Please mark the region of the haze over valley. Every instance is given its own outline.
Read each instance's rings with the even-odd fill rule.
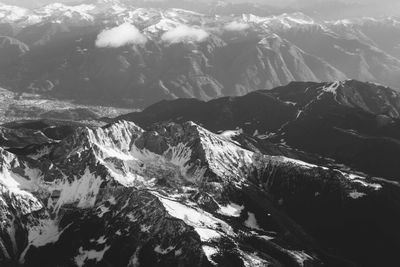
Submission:
[[[44,267],[229,266],[240,267],[273,266],[354,267],[399,266],[400,234],[400,7],[397,1],[350,1],[288,0],[284,1],[104,0],[36,1],[0,0],[0,170],[0,267]]]

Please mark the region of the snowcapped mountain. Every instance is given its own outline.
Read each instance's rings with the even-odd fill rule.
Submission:
[[[21,19],[26,18],[26,16],[28,16],[29,11],[26,9],[15,6],[5,5],[1,3],[0,4],[0,18],[2,22],[12,22],[17,21]]]
[[[368,266],[396,266],[400,244],[400,186],[398,156],[400,152],[400,49],[399,18],[364,18],[335,21],[322,20],[297,12],[279,14],[262,4],[232,3],[221,1],[74,0],[62,2],[6,0],[8,4],[0,4],[0,87],[0,121],[8,122],[0,126],[0,266],[48,267],[61,266],[232,266],[236,267],[271,266]]]
[[[125,8],[117,3],[109,2],[100,2],[93,4],[70,5],[61,3],[54,3],[35,9],[31,10],[9,5],[0,5],[0,22],[5,23],[12,23],[22,27],[47,22],[76,24],[80,25],[86,23],[90,23],[94,21],[94,16],[104,12],[110,13],[110,15],[115,15],[125,10]]]
[[[136,7],[131,3],[112,1],[100,1],[95,3],[82,2],[72,5],[55,3],[31,10],[2,5],[0,11],[0,33],[21,44],[13,47],[21,51],[8,54],[8,48],[0,47],[0,53],[7,54],[7,64],[0,64],[0,86],[12,90],[40,94],[57,98],[78,100],[87,103],[103,105],[112,101],[112,105],[133,108],[143,108],[164,99],[193,98],[208,100],[227,95],[242,95],[258,89],[269,89],[295,81],[332,81],[350,79],[376,82],[397,88],[399,83],[400,59],[397,39],[388,36],[398,36],[399,27],[395,17],[380,20],[364,19],[334,22],[317,20],[298,12],[267,16],[244,14],[228,16],[197,12],[175,8],[168,9]]]
[[[364,222],[369,213],[371,205],[381,212],[382,223],[388,215],[393,219],[385,228],[390,231],[400,220],[395,201],[386,197],[388,189],[398,191],[398,187],[381,180],[369,178],[347,171],[319,166],[283,156],[262,154],[255,148],[246,150],[237,138],[241,133],[227,132],[215,134],[192,122],[182,123],[159,123],[146,130],[130,122],[120,121],[102,128],[79,128],[59,142],[44,140],[30,149],[13,154],[1,149],[0,205],[1,215],[0,263],[5,266],[18,264],[24,266],[53,266],[63,264],[70,266],[173,266],[222,266],[262,266],[268,264],[298,266],[353,266],[349,260],[359,263],[391,262],[390,252],[397,246],[366,255],[372,255],[361,260],[356,253],[363,250],[368,252],[374,249],[364,242],[366,237],[358,240],[357,223],[345,231],[326,219],[338,216],[347,221]],[[373,241],[383,240],[381,224],[367,224],[367,230],[375,233]],[[318,231],[329,225],[337,237],[322,236],[327,243],[322,244]],[[346,246],[336,246],[339,236],[342,242],[354,245],[352,250],[345,252]],[[328,218],[321,218],[320,212],[328,208],[331,214]],[[310,235],[309,230],[313,224],[312,232],[317,236]],[[397,242],[395,238],[384,242]],[[333,246],[336,252],[328,251]],[[360,206],[369,209],[360,210]]]

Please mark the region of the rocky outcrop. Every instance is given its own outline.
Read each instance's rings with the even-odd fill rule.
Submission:
[[[390,215],[383,211],[382,216],[393,216],[395,224],[399,217],[395,209],[397,201],[388,196],[399,189],[389,183],[336,169],[311,164],[283,156],[273,156],[244,148],[227,133],[217,135],[192,122],[180,124],[162,123],[145,130],[130,122],[120,121],[103,128],[80,128],[60,142],[47,147],[48,151],[28,151],[25,156],[17,156],[2,149],[1,202],[2,216],[0,261],[3,265],[40,266],[66,265],[73,266],[100,266],[108,264],[115,266],[185,266],[189,265],[204,266],[220,265],[239,266],[268,264],[302,266],[306,265],[351,266],[344,258],[363,265],[365,259],[346,254],[335,238],[320,238],[326,231],[318,231],[330,223],[318,215],[324,205],[329,205],[333,217],[357,209],[362,219],[367,214],[355,207],[373,204],[378,208],[384,205],[390,207]],[[331,230],[345,240],[369,251],[363,240],[354,239],[356,235],[340,233],[340,226]],[[397,244],[396,235],[389,240],[372,224],[367,228],[378,232],[375,240],[388,240],[390,244]],[[369,260],[376,260],[381,256],[388,256],[387,262],[393,260],[384,251]],[[307,204],[295,205],[299,203],[314,203],[312,208],[316,213],[309,212]],[[335,256],[328,249],[330,242],[335,245]],[[312,229],[311,221],[318,224],[318,229]]]

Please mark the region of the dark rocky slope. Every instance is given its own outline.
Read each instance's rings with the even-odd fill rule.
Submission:
[[[3,266],[109,266],[191,266],[253,266],[270,264],[277,266],[375,266],[378,261],[389,266],[395,262],[395,252],[399,247],[399,238],[396,231],[400,218],[398,211],[398,186],[375,179],[367,178],[337,169],[314,165],[282,156],[273,156],[241,148],[241,144],[231,140],[231,133],[217,135],[193,123],[174,124],[158,124],[154,130],[145,131],[132,123],[121,121],[107,127],[94,129],[81,128],[58,143],[48,144],[20,156],[2,150],[1,202],[2,215],[0,261]],[[370,217],[372,209],[377,211],[376,220]],[[384,245],[379,249],[370,243]]]
[[[345,82],[327,83],[305,83],[297,82],[268,91],[257,91],[242,97],[223,98],[207,102],[188,100],[164,101],[150,107],[142,112],[125,115],[119,118],[134,121],[144,126],[164,121],[181,121],[192,120],[215,132],[226,130],[242,129],[247,135],[254,136],[273,143],[295,148],[335,160],[337,164],[344,164],[373,176],[383,177],[398,181],[399,167],[396,160],[399,153],[400,129],[399,115],[400,111],[400,98],[398,93],[386,87],[378,85],[350,80]]]

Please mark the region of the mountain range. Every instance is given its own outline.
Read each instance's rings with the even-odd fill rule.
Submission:
[[[356,7],[360,4],[326,4],[316,14],[303,6],[282,14],[282,8],[271,8],[262,3],[229,3],[222,1],[125,1],[111,0],[62,2],[7,0],[7,4],[0,4],[0,267],[183,266],[239,266],[359,267],[398,266],[400,246],[400,89],[400,21],[399,17],[333,19],[323,13],[329,8]]]
[[[143,108],[164,99],[189,98],[208,100],[223,96],[238,96],[260,89],[269,89],[295,81],[332,81],[350,79],[379,83],[398,89],[400,68],[399,31],[399,19],[395,17],[377,19],[367,18],[333,21],[324,21],[312,18],[301,13],[292,13],[262,17],[248,14],[234,15],[219,15],[203,14],[180,9],[139,8],[116,1],[100,1],[96,4],[65,5],[57,3],[31,10],[5,5],[0,5],[0,55],[5,58],[0,64],[0,86],[19,93],[34,93],[58,99],[71,99],[80,103],[109,105],[132,108]],[[130,36],[124,44],[119,36]],[[99,40],[103,36],[114,40]]]
[[[157,103],[142,111],[107,119],[108,125],[101,127],[52,120],[14,122],[2,125],[0,197],[1,201],[0,264],[4,266],[264,266],[396,266],[400,237],[398,229],[400,204],[397,156],[400,151],[400,94],[392,89],[374,84],[349,80],[329,83],[297,82],[270,90],[256,91],[240,97],[227,97],[205,102],[194,99],[182,99]]]

